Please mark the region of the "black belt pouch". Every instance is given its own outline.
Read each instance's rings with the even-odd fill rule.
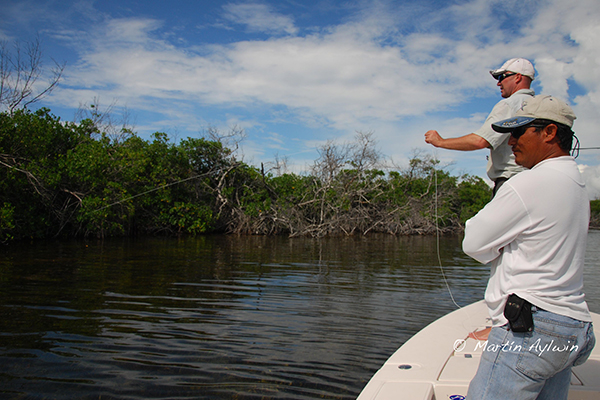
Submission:
[[[521,298],[515,294],[510,294],[507,300],[504,311],[504,316],[508,319],[512,332],[531,332],[533,329],[533,320],[531,307],[531,303]]]

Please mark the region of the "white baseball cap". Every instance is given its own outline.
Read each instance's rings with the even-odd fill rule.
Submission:
[[[515,117],[509,118],[492,124],[492,128],[497,132],[506,133],[513,131],[514,129],[528,124],[537,119],[543,119],[552,121],[563,124],[571,128],[576,117],[571,107],[563,101],[549,95],[539,95],[524,101],[522,107],[516,112]]]
[[[496,79],[501,75],[507,72],[511,72],[518,73],[524,76],[526,76],[534,80],[535,72],[534,68],[532,64],[529,60],[522,58],[514,58],[507,61],[498,69],[490,71],[490,74]]]

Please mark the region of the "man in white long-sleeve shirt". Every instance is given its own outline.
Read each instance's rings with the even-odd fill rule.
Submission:
[[[527,169],[513,177],[502,186],[492,201],[466,223],[463,249],[466,254],[483,263],[491,262],[491,272],[485,296],[493,324],[477,373],[469,387],[467,400],[496,399],[567,399],[572,367],[586,361],[595,343],[591,319],[583,292],[583,270],[589,215],[589,200],[585,186],[574,159],[569,155],[573,139],[572,127],[575,116],[568,104],[550,96],[538,96],[525,102],[515,117],[492,124],[494,131],[510,134],[509,142],[517,163]]]

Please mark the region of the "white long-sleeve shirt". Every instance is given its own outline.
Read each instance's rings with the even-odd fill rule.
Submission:
[[[507,321],[503,315],[504,305],[509,294],[514,293],[543,309],[583,321],[592,321],[583,292],[583,269],[589,218],[589,200],[582,177],[573,158],[569,156],[546,159],[529,170],[521,172],[507,181],[500,189],[492,201],[466,223],[463,249],[466,254],[483,263],[493,262],[485,297],[494,326],[504,325]]]

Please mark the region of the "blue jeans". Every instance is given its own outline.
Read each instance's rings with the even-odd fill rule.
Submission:
[[[533,306],[534,331],[525,333],[512,332],[508,326],[494,327],[491,331],[476,374],[470,384],[466,400],[480,400],[509,399],[516,400],[539,399],[567,400],[572,366],[580,365],[586,361],[594,347],[595,341],[592,324],[538,309]]]

